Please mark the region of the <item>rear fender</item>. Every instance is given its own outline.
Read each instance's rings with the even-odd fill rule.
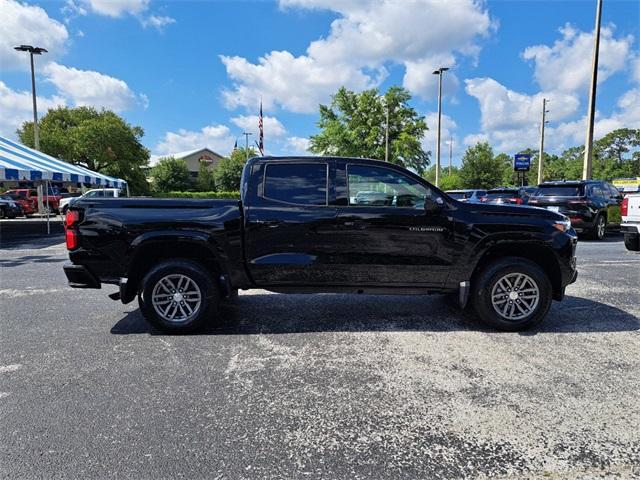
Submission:
[[[190,231],[186,230],[176,231],[165,230],[161,231],[148,232],[137,237],[131,242],[129,255],[131,259],[128,270],[128,276],[126,280],[121,280],[120,287],[121,299],[122,303],[128,303],[134,299],[138,293],[140,282],[148,270],[155,265],[165,259],[189,258],[201,261],[217,279],[228,271],[227,256],[223,246],[209,234],[201,231]]]

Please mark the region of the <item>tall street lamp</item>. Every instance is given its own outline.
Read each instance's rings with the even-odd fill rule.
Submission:
[[[438,118],[437,135],[436,158],[436,166],[435,183],[436,187],[439,187],[440,177],[440,154],[441,132],[442,95],[442,73],[450,69],[447,67],[441,67],[432,73],[439,76],[438,99]]]
[[[30,45],[22,45],[14,47],[15,50],[25,52],[29,52],[30,57],[32,88],[33,105],[34,123],[34,142],[36,150],[40,150],[39,137],[39,133],[37,113],[36,90],[35,84],[34,61],[33,55],[40,55],[43,53],[47,53],[46,49],[39,47],[34,47]]]
[[[537,184],[539,185],[543,182],[544,154],[544,144],[545,128],[545,124],[549,122],[546,119],[546,113],[550,112],[546,108],[548,100],[543,97],[542,110],[542,114],[540,134],[540,143],[538,165]]]
[[[588,113],[588,121],[585,145],[583,167],[583,180],[591,179],[592,171],[593,139],[595,112],[597,81],[597,76],[600,38],[600,31],[602,8],[602,0],[598,0],[596,13],[594,37],[594,45],[592,61],[592,71],[590,89]]]

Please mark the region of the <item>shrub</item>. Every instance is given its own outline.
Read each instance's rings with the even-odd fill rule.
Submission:
[[[207,192],[198,192],[176,191],[171,191],[169,192],[154,192],[153,196],[161,198],[181,198],[204,199],[240,199],[240,191],[220,192],[215,192],[211,191]]]

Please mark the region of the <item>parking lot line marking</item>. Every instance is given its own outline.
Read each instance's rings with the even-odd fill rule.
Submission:
[[[66,288],[52,288],[50,289],[0,289],[0,295],[4,295],[10,298],[15,298],[27,296],[64,292],[70,289]]]
[[[10,365],[0,366],[0,373],[4,373],[13,372],[18,370],[23,366],[20,364],[12,364]]]

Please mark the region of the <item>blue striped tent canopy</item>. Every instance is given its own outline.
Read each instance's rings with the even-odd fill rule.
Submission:
[[[27,181],[47,180],[78,183],[117,188],[125,188],[126,181],[95,172],[83,167],[68,163],[0,136],[0,181],[6,180]]]

